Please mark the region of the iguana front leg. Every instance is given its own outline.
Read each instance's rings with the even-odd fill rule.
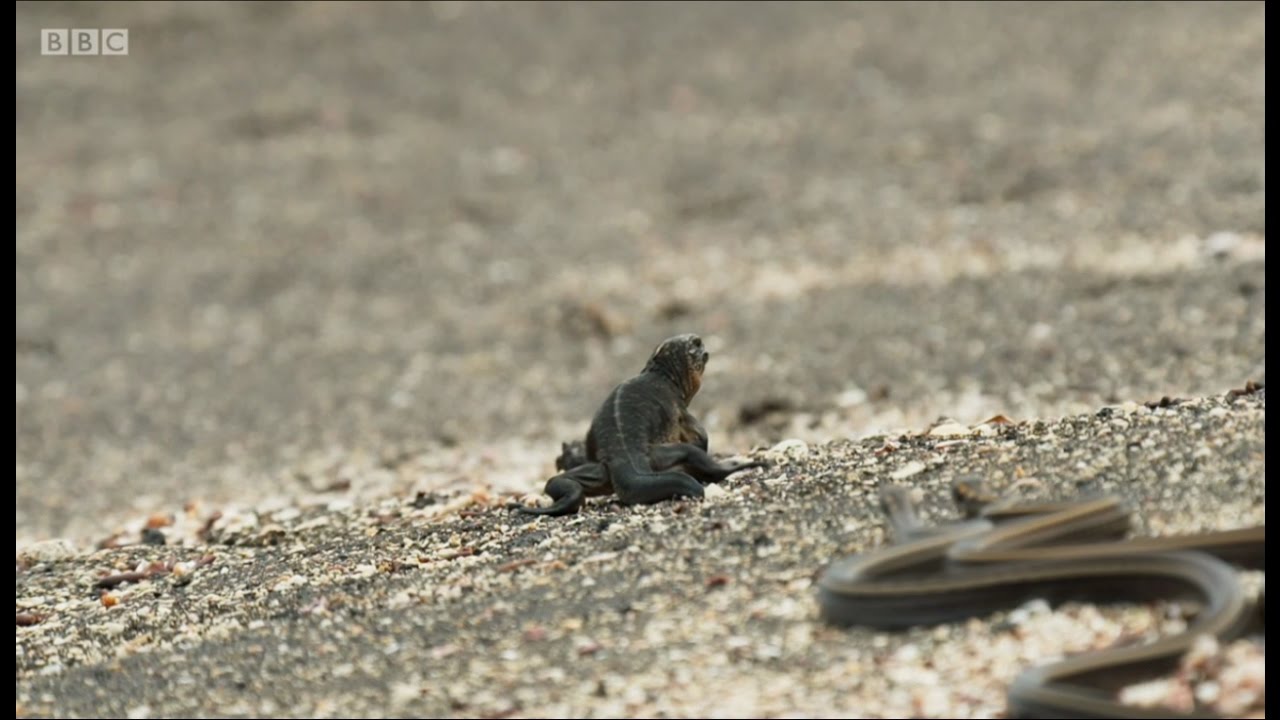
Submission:
[[[709,451],[709,436],[702,423],[685,408],[680,413],[679,426],[679,436],[675,438],[676,442],[691,444],[705,451]]]
[[[740,463],[723,464],[711,457],[704,449],[688,443],[674,443],[654,446],[650,452],[651,462],[655,470],[663,470],[678,466],[701,483],[714,483],[723,481],[731,474],[750,468],[765,467],[766,463],[755,461]]]
[[[613,490],[607,469],[602,463],[584,463],[550,478],[543,491],[553,499],[552,505],[544,507],[530,507],[517,503],[512,503],[507,506],[526,514],[561,516],[578,512],[585,498],[609,494]]]

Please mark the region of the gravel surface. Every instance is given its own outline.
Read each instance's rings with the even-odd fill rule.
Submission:
[[[1169,534],[1265,524],[1265,390],[1237,397],[1199,399],[1153,408],[1130,404],[1061,420],[965,428],[953,423],[911,434],[810,446],[796,439],[752,454],[772,465],[733,477],[704,500],[632,509],[597,500],[573,519],[527,519],[502,508],[503,499],[483,493],[386,501],[361,508],[322,500],[267,512],[215,514],[215,508],[190,509],[196,530],[168,532],[166,544],[19,558],[17,608],[40,621],[17,631],[18,708],[36,715],[422,715],[574,717],[647,716],[992,716],[1004,710],[1004,688],[1026,665],[1180,627],[1172,608],[1074,606],[1055,614],[1041,603],[963,624],[891,634],[827,628],[817,621],[814,576],[833,557],[882,545],[885,529],[873,498],[881,482],[908,482],[922,493],[928,518],[940,521],[955,514],[942,501],[953,478],[977,472],[1011,495],[1064,499],[1084,493],[1116,493],[1131,502],[1140,534]]]
[[[944,518],[946,481],[971,469],[1028,498],[1113,490],[1131,501],[1151,534],[1242,526],[1265,518],[1265,390],[1227,397],[1250,380],[1265,384],[1265,10],[1261,3],[991,4],[261,4],[40,2],[17,4],[16,491],[19,715],[891,715],[998,716],[1006,682],[1029,662],[1180,622],[1169,608],[1021,608],[1018,615],[892,636],[819,626],[810,583],[827,559],[884,543],[873,491],[884,481],[913,484]],[[510,497],[536,498],[563,441],[581,435],[597,405],[665,337],[690,330],[705,337],[713,357],[693,411],[706,422],[714,451],[773,458],[773,468],[738,475],[703,503],[627,509],[596,501],[578,518],[526,522],[496,509]],[[129,57],[41,57],[40,28],[129,27]]]

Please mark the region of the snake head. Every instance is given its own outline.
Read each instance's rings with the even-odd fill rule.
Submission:
[[[994,504],[998,498],[990,489],[982,477],[974,475],[967,475],[958,478],[952,482],[952,494],[953,500],[966,518],[976,518],[980,516],[985,508]]]

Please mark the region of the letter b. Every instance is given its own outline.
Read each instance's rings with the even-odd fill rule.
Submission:
[[[98,47],[98,41],[99,37],[97,29],[74,29],[70,31],[71,35],[71,55],[95,55],[99,54]]]
[[[41,29],[41,55],[67,55],[69,52],[69,31],[65,29]]]

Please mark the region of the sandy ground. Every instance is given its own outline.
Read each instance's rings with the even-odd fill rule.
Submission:
[[[379,5],[19,3],[17,10],[16,538],[19,549],[60,537],[56,558],[19,563],[17,608],[50,617],[18,632],[18,711],[54,715],[697,714],[739,697],[723,714],[999,714],[1001,675],[979,701],[947,696],[906,711],[867,674],[881,653],[924,641],[821,629],[806,581],[830,557],[883,542],[879,514],[855,488],[886,481],[897,467],[860,466],[862,444],[924,431],[942,415],[971,426],[999,413],[1026,424],[982,468],[1008,483],[1019,467],[1046,495],[1114,489],[1167,532],[1263,521],[1265,394],[1223,401],[1226,391],[1265,378],[1265,10],[1261,4]],[[707,507],[627,510],[601,502],[573,521],[524,525],[488,506],[508,494],[538,492],[562,441],[580,434],[599,401],[664,337],[689,330],[705,336],[713,356],[695,407],[719,451],[763,454],[785,439],[807,443],[781,474],[745,474]],[[129,27],[128,57],[41,57],[40,28]],[[116,608],[102,607],[94,578],[145,562],[193,562],[188,584],[137,584]],[[912,481],[932,494],[962,461],[923,445],[908,452],[929,471]],[[1135,407],[1133,427],[1116,428],[1102,406]],[[1106,433],[1147,432],[1131,458]],[[136,545],[149,519],[166,546]],[[1193,402],[1151,410],[1140,404],[1167,396]]]

